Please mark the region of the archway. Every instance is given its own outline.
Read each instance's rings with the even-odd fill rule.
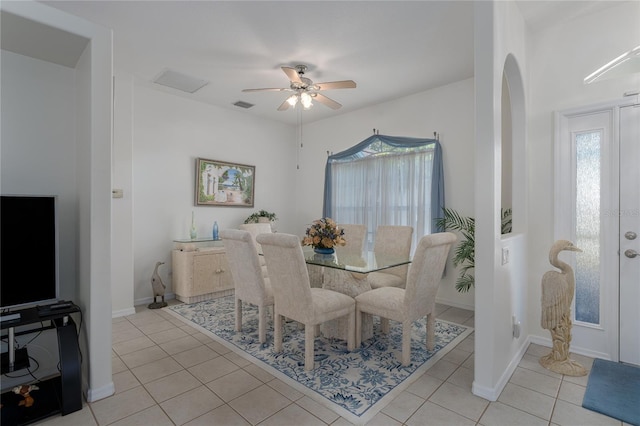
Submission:
[[[526,172],[527,168],[526,157],[526,135],[525,102],[524,88],[520,69],[514,56],[510,54],[506,57],[503,70],[502,113],[502,201],[502,209],[512,208],[512,234],[524,232],[526,209]]]

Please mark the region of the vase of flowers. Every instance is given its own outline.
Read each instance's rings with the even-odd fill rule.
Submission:
[[[337,225],[335,221],[330,218],[320,218],[322,219],[315,220],[307,230],[305,236],[302,241],[302,245],[311,245],[316,253],[325,254],[333,254],[335,246],[343,246],[347,243],[344,237],[344,230]]]

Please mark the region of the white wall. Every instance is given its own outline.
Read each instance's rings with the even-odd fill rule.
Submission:
[[[583,78],[612,59],[638,45],[640,38],[640,2],[631,1],[617,4],[596,14],[584,16],[532,35],[529,52],[531,95],[529,121],[529,132],[530,148],[528,154],[530,177],[530,226],[531,230],[528,285],[530,306],[529,313],[530,333],[536,338],[549,341],[549,333],[540,327],[540,284],[543,273],[552,268],[548,262],[548,252],[554,241],[554,180],[553,176],[554,112],[622,98],[624,92],[640,89],[640,73],[584,85]],[[576,345],[572,343],[572,349],[578,349]]]
[[[382,134],[388,135],[427,138],[433,138],[433,132],[438,132],[443,150],[445,181],[445,200],[447,207],[454,208],[464,215],[473,216],[474,132],[474,82],[472,78],[459,82],[314,123],[303,125],[303,148],[299,149],[300,167],[296,175],[296,233],[302,235],[306,224],[322,215],[322,206],[324,183],[324,172],[328,151],[336,153],[355,145],[370,136],[375,128]],[[455,281],[457,274],[449,260],[448,272],[438,292],[438,301],[473,310],[474,291],[462,294],[455,291]],[[318,105],[313,108],[324,108]]]
[[[58,195],[59,247],[59,268],[60,298],[75,300],[77,263],[75,254],[76,250],[77,231],[76,227],[77,213],[75,150],[75,102],[74,95],[75,71],[69,68],[2,50],[1,55],[1,107],[2,111],[0,145],[1,158],[0,177],[2,194]],[[55,330],[51,330],[38,337],[29,348],[29,355],[36,359],[41,368],[34,373],[38,378],[57,373],[58,354]],[[2,382],[3,389],[24,382],[23,378],[13,380],[3,377]],[[18,337],[20,344],[30,340],[34,335]],[[38,223],[22,223],[15,226],[38,227]],[[29,282],[25,280],[22,284],[28,292]],[[3,341],[3,352],[7,350]]]
[[[214,220],[218,222],[219,228],[236,228],[253,212],[262,208],[278,214],[277,230],[281,232],[293,232],[295,220],[295,161],[294,128],[283,124],[257,119],[246,114],[200,103],[147,87],[148,83],[137,80],[134,84],[133,106],[133,147],[134,277],[134,292],[135,304],[149,303],[152,296],[150,280],[156,261],[166,262],[159,270],[169,293],[173,291],[171,285],[171,253],[174,239],[188,238],[192,211],[194,212],[199,237],[211,235]],[[194,207],[195,163],[197,157],[256,166],[254,208],[207,206]]]

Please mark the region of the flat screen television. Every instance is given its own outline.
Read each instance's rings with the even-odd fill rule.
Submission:
[[[0,200],[0,303],[3,313],[16,308],[49,303],[58,299],[59,291],[58,220],[57,222],[58,201],[56,196],[13,195],[1,195]]]

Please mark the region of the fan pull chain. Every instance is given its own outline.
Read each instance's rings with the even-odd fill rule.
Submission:
[[[300,151],[302,147],[303,149],[302,134],[302,109],[298,108],[296,112],[297,114],[297,148],[296,169],[299,170],[300,168]]]

